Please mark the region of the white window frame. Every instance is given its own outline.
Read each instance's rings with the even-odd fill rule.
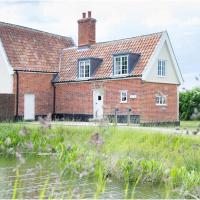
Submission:
[[[114,76],[124,76],[128,75],[128,69],[129,65],[128,60],[128,55],[120,55],[118,56],[114,56],[114,61],[113,72]],[[127,73],[122,73],[122,57],[126,57],[127,59]],[[115,63],[117,63],[116,59],[119,58],[120,58],[120,67],[119,71],[120,69],[120,74],[116,73],[117,70],[116,69],[117,64]]]
[[[79,79],[86,79],[90,78],[90,72],[91,64],[90,60],[80,60],[79,62]],[[85,70],[86,66],[86,63],[89,62],[89,76],[86,77],[86,68]],[[81,63],[83,63],[83,75],[85,76],[82,77],[80,76],[81,74]]]
[[[156,105],[159,106],[167,106],[167,96],[163,95],[157,95],[156,98]],[[158,101],[157,102],[157,100],[158,100]]]
[[[120,93],[120,103],[127,103],[128,97],[128,91],[126,90],[121,90]],[[122,100],[123,96],[124,93],[126,96],[126,101],[124,101]]]
[[[167,60],[159,59],[157,65],[157,76],[160,77],[165,77],[166,76],[166,72]]]

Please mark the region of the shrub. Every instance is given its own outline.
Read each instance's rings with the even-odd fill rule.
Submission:
[[[194,88],[194,89],[182,92],[180,92],[180,104],[179,108],[180,114],[180,119],[182,120],[199,119],[200,119],[200,113],[199,115],[200,107],[200,88]]]

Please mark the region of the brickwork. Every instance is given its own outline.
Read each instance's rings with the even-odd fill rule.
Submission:
[[[177,85],[167,84],[146,83],[141,80],[136,78],[137,79],[111,80],[90,82],[70,83],[61,84],[57,84],[56,89],[56,114],[82,114],[93,115],[93,89],[102,89],[104,96],[104,104],[103,108],[104,112],[104,116],[113,115],[117,107],[119,115],[127,115],[127,111],[130,107],[131,111],[130,115],[140,115],[140,120],[142,123],[157,122],[171,122],[178,121],[177,116]],[[156,106],[156,95],[160,92],[167,96],[167,106]],[[128,90],[128,98],[127,103],[120,103],[120,90]],[[136,95],[136,99],[131,99],[129,95]]]
[[[78,21],[78,46],[91,45],[96,43],[96,20],[92,18],[91,17],[91,13],[89,10],[88,15],[87,19],[86,17],[86,13],[83,13],[83,18],[79,20]]]
[[[0,94],[0,121],[7,121],[12,120],[14,119],[15,103],[15,95],[11,94]]]
[[[53,77],[53,74],[37,73],[36,73],[19,72],[19,115],[22,116],[24,115],[24,94],[35,94],[35,111],[36,115],[46,115],[53,112],[53,86],[51,85],[51,81]],[[14,79],[14,92],[16,95],[16,73]]]
[[[103,108],[104,116],[114,115],[116,107],[118,110],[118,115],[127,115],[129,109],[131,108],[130,115],[140,115],[140,123],[171,122],[178,121],[177,89],[177,85],[169,84],[163,84],[143,82],[140,78],[131,78],[130,79],[110,80],[98,81],[84,82],[70,83],[56,84],[56,105],[55,110],[57,114],[84,115],[93,115],[93,89],[101,89],[103,93]],[[24,109],[24,94],[30,93],[35,95],[36,111],[35,109],[36,115],[46,115],[53,112],[53,87],[51,83],[53,76],[52,74],[19,72],[19,115],[23,117]],[[167,106],[160,106],[156,105],[156,95],[160,93],[167,96]],[[120,103],[120,90],[128,90],[128,96],[127,103]],[[16,93],[16,77],[15,75],[14,89],[14,93]],[[131,99],[129,95],[136,95],[136,99]]]
[[[164,84],[154,83],[144,82],[142,86],[142,93],[141,95],[143,96],[141,104],[143,105],[141,111],[141,122],[170,122],[179,121],[178,116],[177,92],[177,85],[169,84]],[[167,96],[167,105],[165,106],[157,106],[155,102],[156,102],[156,95],[160,94],[160,93]]]
[[[75,83],[57,84],[56,87],[56,113],[69,114],[92,114],[93,110],[93,106],[92,102],[93,98],[93,92],[92,94],[93,85],[92,83],[88,83],[84,82],[86,83]]]

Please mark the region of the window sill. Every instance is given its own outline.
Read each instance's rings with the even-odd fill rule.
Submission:
[[[167,75],[163,76],[157,75],[158,78],[165,78],[166,76]]]
[[[119,103],[124,104],[129,103],[127,101],[125,102],[121,102]]]
[[[118,75],[114,75],[111,77],[125,77],[129,75],[130,74],[122,74]]]
[[[84,78],[77,78],[77,80],[87,80],[91,79],[91,77],[88,77]]]
[[[165,104],[156,104],[156,106],[163,107],[167,107],[169,105]]]

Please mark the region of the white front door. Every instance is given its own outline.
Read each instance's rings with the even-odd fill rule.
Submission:
[[[99,90],[94,90],[93,93],[93,115],[94,119],[102,119],[103,117],[103,93],[101,89],[97,89]]]
[[[24,97],[24,120],[35,120],[35,95],[33,94],[25,94]]]

